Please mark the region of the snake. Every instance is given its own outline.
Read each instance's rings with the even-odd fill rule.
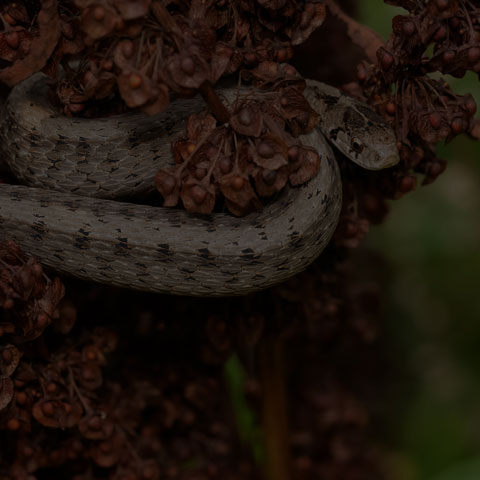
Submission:
[[[49,95],[49,82],[44,74],[35,74],[12,89],[2,109],[0,120],[1,161],[7,165],[20,184],[0,183],[0,241],[12,240],[46,267],[56,272],[95,282],[142,291],[188,296],[211,297],[244,295],[273,286],[302,271],[318,257],[329,242],[338,223],[342,204],[342,185],[339,168],[331,145],[361,167],[371,170],[389,168],[399,161],[395,135],[389,124],[369,106],[319,81],[306,79],[304,96],[318,115],[318,122],[311,133],[298,137],[301,142],[316,149],[321,159],[319,173],[306,184],[296,187],[287,187],[261,209],[240,218],[221,212],[205,215],[190,213],[185,210],[135,203],[131,194],[147,193],[154,188],[154,176],[159,169],[172,167],[171,141],[184,132],[186,118],[191,114],[206,109],[202,98],[176,99],[161,114],[149,115],[134,111],[108,117],[91,119],[65,116]],[[218,94],[227,102],[239,95],[236,88],[221,87]]]

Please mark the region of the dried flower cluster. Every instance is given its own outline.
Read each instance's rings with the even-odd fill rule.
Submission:
[[[455,94],[446,81],[438,78],[438,73],[449,74],[461,77],[468,71],[480,73],[480,11],[473,2],[461,0],[433,0],[427,3],[415,0],[392,0],[387,3],[405,8],[410,14],[396,16],[393,21],[393,31],[387,43],[377,50],[378,65],[364,61],[359,64],[357,70],[358,85],[349,87],[351,93],[364,99],[374,107],[395,129],[401,161],[397,167],[373,175],[353,166],[350,162],[339,159],[343,174],[344,202],[340,223],[335,236],[336,245],[355,248],[367,232],[370,224],[381,222],[388,211],[386,200],[399,198],[416,188],[418,174],[422,175],[421,185],[431,184],[445,169],[447,164],[445,160],[437,157],[435,151],[436,144],[441,141],[449,141],[463,133],[479,139],[480,123],[474,116],[478,108],[472,96]],[[356,29],[356,36],[363,32]],[[351,38],[358,45],[358,38]]]
[[[312,345],[311,352],[329,351],[329,355],[353,355],[358,345],[370,342],[376,333],[365,295],[373,296],[365,289],[351,289],[351,270],[320,264],[317,268],[266,294],[234,301],[235,315],[231,314],[232,300],[178,302],[167,296],[160,306],[156,296],[139,296],[131,292],[110,291],[112,302],[105,302],[105,289],[93,295],[78,291],[79,317],[75,323],[76,310],[70,300],[59,308],[59,315],[40,336],[17,343],[13,335],[5,333],[0,351],[0,373],[11,381],[2,383],[0,413],[0,480],[36,480],[47,472],[53,476],[74,476],[75,480],[125,479],[152,480],[166,478],[185,480],[241,480],[253,478],[260,467],[252,461],[248,448],[240,448],[223,379],[223,362],[233,353],[254,347],[262,336],[274,331],[286,332],[301,342],[300,352],[295,353],[296,371],[302,372],[302,387],[291,389],[293,454],[296,478],[307,478],[322,474],[341,477],[354,471],[363,472],[368,479],[376,471],[375,462],[364,439],[368,419],[365,409],[354,396],[348,383],[330,383],[336,377],[335,362],[322,363],[303,352],[306,344]],[[245,382],[245,397],[258,419],[262,396],[262,388],[254,368]],[[355,372],[348,370],[356,377],[362,362],[355,362]],[[349,335],[339,337],[339,328]]]
[[[127,106],[151,113],[162,112],[169,103],[169,93],[192,94],[206,82],[213,85],[221,76],[231,74],[243,66],[253,67],[264,61],[286,62],[292,55],[292,46],[303,42],[325,19],[325,7],[316,0],[309,1],[275,0],[222,1],[162,2],[158,0],[57,0],[43,1],[40,10],[34,8],[33,2],[23,1],[6,3],[0,11],[4,29],[0,35],[0,56],[4,62],[5,71],[0,78],[12,86],[30,74],[41,69],[57,77],[59,64],[64,66],[67,76],[59,85],[57,92],[67,114],[78,114],[84,110],[87,102],[109,98],[118,92]],[[75,66],[70,62],[73,58],[79,60]],[[38,51],[41,43],[44,52]]]
[[[397,130],[402,163],[386,172],[370,173],[339,157],[345,203],[333,246],[313,268],[279,287],[255,296],[232,300],[179,300],[110,290],[72,284],[70,299],[62,301],[63,287],[58,280],[50,281],[36,262],[25,257],[13,243],[0,247],[0,480],[72,477],[76,480],[154,480],[158,478],[185,480],[242,480],[256,477],[259,467],[239,442],[224,386],[223,362],[233,353],[246,354],[250,377],[245,385],[245,395],[258,418],[263,393],[252,351],[262,337],[277,334],[289,337],[289,361],[295,376],[290,379],[291,443],[295,478],[381,479],[367,438],[368,410],[355,395],[359,385],[368,390],[375,378],[368,366],[368,346],[377,336],[378,291],[374,284],[356,282],[349,264],[342,261],[343,247],[356,247],[371,223],[381,222],[386,212],[386,198],[398,198],[415,187],[417,173],[424,174],[423,184],[434,180],[446,165],[434,156],[434,143],[471,130],[475,105],[470,96],[456,96],[445,83],[428,75],[435,71],[462,76],[467,69],[478,73],[479,10],[468,0],[394,1],[411,13],[396,18],[391,39],[378,52],[379,66],[362,63],[357,71],[362,94]],[[287,183],[306,182],[318,167],[318,155],[295,140],[298,135],[311,129],[315,116],[302,96],[302,85],[290,67],[278,66],[292,56],[292,45],[302,42],[325,17],[321,3],[288,0],[196,1],[103,0],[45,1],[40,5],[30,1],[1,4],[0,11],[4,30],[0,31],[1,81],[12,85],[41,68],[55,75],[60,63],[66,70],[66,80],[57,90],[68,114],[83,113],[118,91],[125,104],[153,113],[165,109],[170,92],[189,95],[215,82],[221,76],[241,70],[242,80],[271,90],[243,95],[225,111],[211,103],[214,116],[204,113],[189,118],[185,137],[173,145],[177,167],[157,174],[157,184],[167,205],[182,201],[190,211],[210,212],[221,192],[229,209],[238,216],[258,206],[259,197],[270,195]],[[77,68],[67,62],[73,54],[81,59]]]
[[[5,245],[0,245],[0,304],[4,308],[0,323],[0,341],[6,335],[10,336],[17,345],[38,337],[54,318],[58,317],[58,305],[64,294],[64,287],[58,278],[52,281],[44,274],[42,266],[31,257],[27,259],[19,248],[12,241]]]
[[[400,178],[397,186],[400,195],[414,188],[415,182],[410,180],[409,169],[425,174],[423,184],[431,183],[445,168],[445,161],[435,158],[434,144],[443,140],[449,140],[462,133],[469,133],[474,125],[473,117],[477,107],[472,95],[456,95],[446,82],[432,77],[429,73],[436,72],[463,77],[467,71],[480,72],[480,10],[471,1],[457,0],[436,0],[427,3],[409,0],[387,2],[408,9],[409,14],[396,16],[393,21],[393,32],[386,45],[377,51],[378,65],[374,67],[364,63],[359,66],[358,77],[365,95],[390,122],[396,130],[405,177]],[[433,54],[428,50],[433,45]]]
[[[186,209],[191,212],[212,213],[220,193],[225,199],[225,206],[233,214],[239,216],[259,208],[261,204],[258,197],[268,197],[280,191],[288,182],[293,186],[307,182],[320,169],[320,157],[314,148],[303,146],[296,136],[309,133],[317,122],[317,115],[311,108],[301,92],[305,85],[304,81],[294,76],[283,78],[283,69],[294,70],[290,67],[279,68],[277,64],[264,62],[262,66],[262,78],[264,82],[273,78],[279,79],[267,95],[251,91],[235,100],[228,125],[218,126],[214,117],[208,114],[190,115],[187,124],[187,138],[174,142],[173,150],[177,166],[169,170],[161,170],[157,173],[155,181],[158,189],[164,198],[164,206],[176,206],[180,197]],[[256,76],[261,77],[258,70]]]

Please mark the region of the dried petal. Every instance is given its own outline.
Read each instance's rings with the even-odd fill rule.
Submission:
[[[286,144],[279,138],[269,134],[266,134],[255,143],[256,148],[250,150],[253,160],[257,165],[265,169],[276,170],[288,163],[288,149]]]
[[[134,20],[138,18],[146,16],[149,10],[151,0],[115,0],[114,6],[120,13],[124,20]]]
[[[221,191],[225,197],[227,208],[235,215],[243,215],[250,211],[259,209],[261,204],[253,189],[247,176],[246,176],[239,172],[233,172],[223,176],[219,182]]]
[[[280,191],[286,184],[288,180],[288,167],[283,167],[276,170],[262,169],[258,169],[258,170],[255,176],[255,187],[258,194],[262,197],[267,197],[272,195]]]
[[[262,115],[259,107],[257,103],[251,102],[250,103],[243,105],[235,114],[230,117],[230,123],[232,127],[237,133],[255,137],[259,137],[262,131],[263,123]]]
[[[188,88],[199,88],[202,83],[209,79],[210,75],[210,69],[207,62],[193,52],[186,51],[179,54],[175,54],[168,58],[167,63],[167,70],[174,84],[172,86],[168,77],[165,77],[165,82],[175,90],[175,84],[181,87]]]
[[[211,134],[215,130],[217,122],[215,118],[211,115],[206,112],[199,114],[193,114],[188,117],[186,127],[187,136],[190,141],[196,142]]]
[[[181,198],[186,210],[193,213],[197,213],[208,214],[212,212],[215,204],[215,190],[213,186],[209,184],[207,185],[203,182],[199,182],[195,179],[190,177],[182,183],[180,195]]]
[[[180,189],[180,185],[178,179],[172,172],[164,170],[160,170],[156,173],[155,180],[155,184],[158,190],[162,195],[164,199],[163,205],[166,207],[171,207],[176,206],[178,202]]]
[[[21,357],[21,353],[14,345],[8,344],[4,346],[0,346],[0,377],[7,377],[11,376],[17,367]]]
[[[14,394],[14,386],[12,380],[8,377],[0,377],[0,412],[8,406],[13,398]]]
[[[289,175],[289,180],[291,185],[294,186],[300,185],[308,181],[319,171],[321,164],[321,159],[319,155],[313,148],[307,147],[302,147],[300,150],[299,158],[298,160],[299,168]]]
[[[114,431],[114,423],[104,415],[98,414],[92,414],[86,416],[82,418],[78,425],[78,428],[80,432],[85,438],[93,440],[104,440],[110,437]]]
[[[145,104],[154,97],[154,90],[150,79],[140,71],[130,71],[127,73],[120,74],[117,81],[120,94],[127,105],[132,108],[139,107]]]

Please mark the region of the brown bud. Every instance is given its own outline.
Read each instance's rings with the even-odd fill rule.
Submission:
[[[194,185],[196,186],[192,187],[191,192],[192,197],[195,202],[195,203],[200,204],[204,202],[207,195],[206,191],[203,187],[199,185]]]
[[[46,403],[43,403],[41,408],[44,415],[48,417],[52,417],[54,414],[55,413],[53,405],[49,402],[44,402]]]
[[[193,75],[195,72],[195,64],[192,58],[190,57],[183,57],[181,61],[181,68],[184,73],[188,75]]]
[[[162,191],[167,195],[171,193],[175,188],[176,184],[176,180],[174,176],[170,175],[163,178],[161,182],[162,184]]]
[[[46,391],[51,394],[55,393],[57,390],[57,386],[53,381],[46,386]]]
[[[396,107],[394,102],[388,102],[386,105],[386,112],[390,115],[394,115],[396,111]]]
[[[442,122],[442,118],[440,114],[438,112],[434,112],[429,115],[429,119],[430,123],[433,128],[437,129],[441,126]]]
[[[19,405],[24,405],[27,403],[28,399],[27,394],[24,392],[19,392],[17,393],[16,394],[16,403]]]
[[[294,145],[290,147],[289,146],[287,153],[290,160],[293,161],[297,159],[299,154],[299,150],[298,146]]]
[[[455,58],[455,52],[452,50],[448,50],[443,53],[443,59],[444,63],[448,64],[452,62]]]
[[[238,116],[239,120],[243,125],[247,126],[251,124],[252,120],[249,110],[246,108],[242,108],[239,113]]]
[[[135,89],[139,88],[142,84],[142,77],[139,75],[135,73],[131,73],[129,77],[129,84],[130,88]]]
[[[228,158],[225,157],[220,160],[219,165],[220,170],[223,174],[227,174],[231,170],[232,164],[231,160]]]
[[[239,191],[240,190],[244,187],[245,181],[243,177],[237,176],[232,181],[232,186],[235,190]]]
[[[265,183],[270,186],[274,184],[276,179],[277,174],[276,171],[267,169],[266,169],[262,171],[262,178]]]
[[[453,119],[450,125],[453,132],[454,133],[458,135],[459,134],[463,132],[465,128],[464,127],[464,123],[462,119],[460,118],[456,118],[454,119]]]
[[[468,51],[468,59],[472,64],[480,59],[480,48],[478,47],[470,47]]]
[[[134,47],[132,42],[130,41],[124,41],[121,46],[122,52],[125,57],[130,58],[133,54]]]
[[[405,35],[410,36],[415,32],[416,28],[414,23],[410,21],[406,21],[408,22],[403,23],[402,29],[405,34]]]
[[[394,62],[394,57],[389,53],[385,51],[384,51],[382,56],[381,57],[381,65],[384,70],[388,70],[392,65]]]
[[[436,4],[439,10],[446,10],[449,6],[450,1],[448,0],[436,0]]]
[[[99,5],[100,6],[96,6],[93,10],[93,15],[94,19],[98,21],[102,21],[105,17],[105,9],[104,7]]]
[[[262,142],[258,145],[257,150],[259,155],[264,158],[269,158],[273,156],[275,152],[273,148],[266,142]]]
[[[15,51],[19,46],[20,42],[20,38],[17,32],[13,31],[6,34],[5,37],[6,42],[10,48],[14,49]]]
[[[13,431],[19,430],[21,425],[19,420],[16,418],[12,418],[8,420],[7,425],[8,430]]]

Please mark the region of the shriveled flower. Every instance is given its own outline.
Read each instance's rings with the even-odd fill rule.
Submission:
[[[208,214],[212,212],[215,204],[215,190],[213,186],[208,183],[199,181],[189,176],[182,184],[180,195],[181,198],[186,210],[193,213]]]
[[[237,171],[235,171],[222,177],[219,182],[221,190],[225,198],[227,207],[232,214],[239,216],[244,215],[249,212],[260,208],[261,204],[251,185],[248,177]]]
[[[163,206],[168,207],[172,207],[177,205],[179,197],[180,191],[180,182],[178,176],[173,173],[169,171],[164,170],[160,170],[156,173],[155,180],[155,184],[158,190],[161,194],[164,200]]]

